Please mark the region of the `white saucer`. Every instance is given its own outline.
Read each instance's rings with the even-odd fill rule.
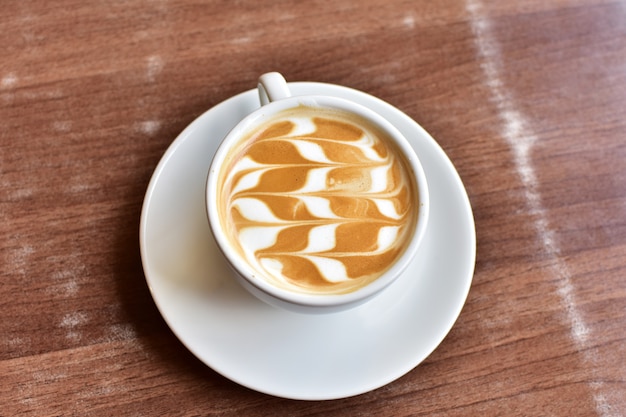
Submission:
[[[431,213],[428,229],[419,253],[404,276],[373,301],[349,311],[327,315],[309,316],[276,309],[265,304],[250,295],[233,280],[214,243],[206,220],[204,198],[206,177],[212,156],[222,138],[239,120],[259,106],[256,89],[235,96],[210,109],[187,127],[171,145],[158,165],[148,187],[141,215],[140,242],[144,272],[155,303],[171,329],[187,348],[208,366],[231,380],[258,391],[285,398],[314,400],[333,399],[357,395],[380,387],[402,376],[423,361],[444,339],[459,315],[469,290],[474,270],[476,243],[473,217],[467,194],[455,169],[438,144],[415,122],[395,107],[365,93],[336,85],[316,83],[289,83],[292,94],[326,94],[352,99],[378,112],[395,124],[411,142],[421,160],[429,183],[431,202]]]

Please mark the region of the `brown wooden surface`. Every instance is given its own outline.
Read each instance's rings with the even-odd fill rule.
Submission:
[[[8,0],[0,7],[0,415],[278,415],[462,415],[626,416],[626,4],[622,1],[583,0],[561,1],[315,1],[196,2],[187,0],[125,2]],[[143,275],[138,246],[140,208],[150,176],[165,149],[183,128],[204,111],[232,95],[253,87],[259,74],[278,69],[290,80],[322,81],[349,86],[380,97],[409,114],[437,139],[457,168],[467,188],[475,216],[478,245],[476,273],[466,306],[448,337],[426,361],[399,380],[367,394],[336,401],[306,402],[279,399],[245,389],[212,371],[186,350],[164,323],[151,298]]]

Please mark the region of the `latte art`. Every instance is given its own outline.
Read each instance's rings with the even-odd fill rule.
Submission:
[[[352,115],[345,115],[339,112],[301,107],[284,112],[250,133],[230,155],[222,170],[218,198],[220,215],[231,242],[257,273],[277,286],[298,292],[324,294],[337,294],[351,292],[375,280],[402,254],[415,228],[418,207],[414,181],[400,152],[372,126]]]

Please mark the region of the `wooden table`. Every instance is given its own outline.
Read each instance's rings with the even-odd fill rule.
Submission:
[[[618,416],[626,414],[626,8],[623,1],[582,0],[560,1],[317,1],[195,2],[187,0],[127,1],[123,2],[8,0],[0,12],[0,415],[274,415],[447,415],[503,415]],[[320,402],[281,399],[249,390],[219,375],[189,353],[164,322],[151,297],[142,268],[138,239],[140,212],[148,182],[161,156],[184,127],[213,105],[254,86],[260,73],[279,70],[291,81],[320,81],[348,86],[379,97],[407,113],[433,135],[455,165],[465,185],[474,211],[478,248],[474,279],[465,307],[446,339],[422,364],[394,382],[356,397]]]

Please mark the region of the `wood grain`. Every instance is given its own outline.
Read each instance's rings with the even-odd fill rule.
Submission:
[[[487,2],[478,0],[454,1],[268,2],[127,1],[110,4],[64,0],[57,2],[9,0],[0,9],[0,214],[0,415],[338,415],[441,416],[494,415],[618,416],[626,414],[626,11],[622,2],[596,0]],[[137,239],[141,204],[151,174],[167,146],[187,124],[215,104],[255,85],[258,74],[279,70],[289,79],[329,82],[364,90],[398,107],[425,127],[451,157],[467,189],[475,215],[478,244],[476,273],[466,306],[447,338],[425,362],[399,380],[377,390],[352,398],[322,402],[290,401],[253,392],[222,377],[193,357],[167,328],[151,298],[142,271]]]

